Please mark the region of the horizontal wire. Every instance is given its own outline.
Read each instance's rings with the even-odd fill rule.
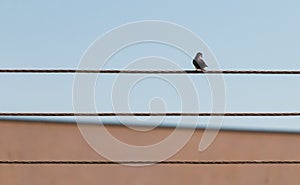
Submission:
[[[110,112],[106,113],[70,113],[72,112],[66,113],[49,113],[27,112],[23,113],[17,112],[0,112],[0,116],[34,116],[32,117],[38,116],[36,117],[43,116],[52,116],[50,117],[60,116],[64,117],[65,116],[204,116],[202,117],[211,116],[217,116],[238,117],[246,117],[263,116],[261,117],[268,116],[277,116],[275,117],[282,116],[300,116],[300,112],[273,112],[263,113],[265,112],[259,113],[250,112],[228,113],[181,113],[177,112],[155,113],[136,112],[130,113],[114,113]]]
[[[0,73],[121,73],[142,74],[182,74],[186,73],[191,74],[300,74],[300,70],[210,70],[206,71],[188,70],[88,70],[66,69],[0,69]]]
[[[52,160],[37,160],[32,161],[24,160],[2,160],[1,159],[0,164],[19,164],[28,165],[33,164],[31,165],[44,164],[58,164],[62,165],[66,164],[73,165],[79,164],[86,165],[84,164],[91,165],[105,165],[126,164],[166,164],[173,165],[177,164],[182,165],[236,165],[241,164],[239,165],[251,164],[255,165],[264,164],[300,164],[300,160],[228,160],[218,161],[220,160],[212,161],[76,161],[70,160],[72,161]]]

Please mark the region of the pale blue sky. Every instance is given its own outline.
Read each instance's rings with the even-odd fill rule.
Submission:
[[[251,1],[183,1],[179,2],[171,1],[109,1],[105,2],[95,1],[42,1],[0,0],[0,68],[76,68],[82,55],[89,45],[98,37],[104,33],[116,27],[129,22],[145,20],[158,20],[169,21],[183,26],[197,34],[205,41],[215,54],[222,69],[243,69],[247,70],[256,69],[300,70],[300,23],[300,2],[296,0],[278,1],[271,0],[261,1],[257,0]],[[34,111],[47,112],[72,111],[72,91],[73,75],[58,75],[0,74],[1,93],[0,100],[0,112]],[[266,75],[248,76],[229,75],[225,77],[227,93],[227,112],[253,112],[300,111],[300,102],[299,98],[300,90],[300,76],[287,75],[275,76]],[[300,118],[282,118],[278,119],[268,118],[225,118],[224,127],[268,130],[300,131]],[[134,58],[151,55],[162,55],[168,58],[174,58],[173,53],[178,51],[153,44],[146,44],[132,47],[122,55],[127,60],[116,58],[108,64],[107,68],[119,69]],[[148,111],[148,105],[139,102],[153,96],[170,97],[170,88],[159,82],[149,82],[149,84],[141,84],[141,90],[137,90],[132,93],[138,99],[133,99],[132,108],[135,110]],[[113,77],[107,76],[106,82],[96,84],[99,90],[105,91],[99,94],[100,110],[111,111],[110,103],[107,99],[111,93],[107,90]],[[208,86],[202,76],[192,76],[197,87],[204,95],[200,99],[203,104],[203,111],[209,110],[210,102],[206,99]],[[193,69],[189,58],[177,53],[175,61],[184,69]],[[168,111],[176,111],[179,105],[170,99]],[[159,87],[160,91],[153,91]]]

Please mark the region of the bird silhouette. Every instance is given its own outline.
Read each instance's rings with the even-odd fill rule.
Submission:
[[[196,70],[198,70],[205,71],[205,67],[208,67],[206,63],[204,62],[203,58],[203,54],[200,52],[198,52],[193,60],[193,65],[195,66]]]

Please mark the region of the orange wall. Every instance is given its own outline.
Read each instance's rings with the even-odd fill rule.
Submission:
[[[56,165],[52,164],[34,165],[30,165],[0,164],[0,185],[26,185],[39,184],[48,185],[71,184],[75,185],[88,184],[171,184],[212,184],[216,185],[249,184],[298,184],[300,169],[300,165],[273,164],[269,165],[255,165],[251,164],[243,165],[174,165],[162,164],[143,167],[134,167],[119,165]],[[106,160],[91,149],[82,137],[78,129],[76,124],[54,123],[26,122],[0,121],[0,160]],[[197,129],[191,139],[183,149],[168,160],[300,160],[300,138],[298,134],[263,133],[254,132],[241,132],[221,131],[212,145],[205,152],[198,152],[199,141],[204,131]],[[109,131],[116,137],[128,143],[139,145],[147,143],[154,143],[163,138],[172,132],[172,128],[159,128],[143,134],[135,132],[121,126],[106,126]]]

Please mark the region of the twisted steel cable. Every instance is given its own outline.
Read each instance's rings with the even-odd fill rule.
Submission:
[[[250,164],[248,165],[270,164],[300,164],[300,160],[224,160],[202,161],[186,161],[182,160],[172,161],[93,161],[73,160],[69,161],[69,160],[18,160],[0,160],[0,165],[3,164],[7,164],[28,165],[82,165],[107,165],[128,164],[157,164],[174,165],[178,164],[179,165],[243,165]]]
[[[210,70],[206,71],[188,70],[92,70],[86,69],[88,70],[67,69],[0,69],[0,73],[101,73],[112,74],[116,73],[135,74],[187,74],[239,74],[300,74],[300,70]]]
[[[0,112],[0,116],[36,116],[38,117],[43,116],[47,117],[48,116],[54,117],[58,116],[61,117],[68,116],[66,117],[77,116],[201,116],[205,117],[210,116],[216,116],[237,117],[259,117],[274,116],[278,117],[289,116],[300,116],[300,112],[270,112],[266,113],[262,112],[263,113],[255,112],[251,112],[219,113],[183,113],[177,112],[155,113],[142,112],[124,113],[116,113],[112,112],[102,113],[79,113],[69,112],[67,113],[59,112],[53,113],[55,112],[46,112],[42,113],[36,112],[28,112],[24,113],[18,112]]]

